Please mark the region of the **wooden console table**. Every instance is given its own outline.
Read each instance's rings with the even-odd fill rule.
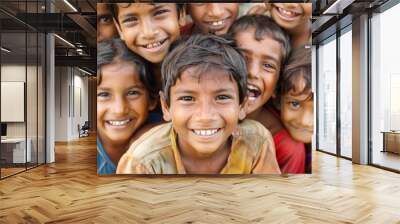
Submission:
[[[381,152],[390,152],[400,154],[400,131],[384,131],[380,133],[383,133],[383,151]]]

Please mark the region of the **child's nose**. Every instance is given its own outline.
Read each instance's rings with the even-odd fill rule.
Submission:
[[[248,62],[248,74],[249,78],[254,79],[260,78],[259,77],[259,67],[257,63],[250,62],[249,64]]]
[[[218,19],[222,17],[223,13],[223,5],[222,7],[221,3],[209,3],[207,10],[210,16],[214,17]]]
[[[211,102],[207,101],[209,100],[205,100],[201,102],[200,103],[200,104],[197,111],[196,116],[200,121],[209,121],[214,119],[216,112],[214,107]]]
[[[312,109],[308,109],[304,111],[300,120],[301,124],[302,127],[305,128],[309,129],[313,129],[314,125],[314,116],[313,111]]]
[[[128,108],[127,104],[124,99],[117,97],[119,98],[116,98],[111,106],[112,106],[111,111],[115,114],[119,115],[127,113]]]
[[[154,22],[149,19],[145,19],[141,24],[141,28],[143,37],[146,39],[154,39],[157,35],[159,31],[158,27]]]

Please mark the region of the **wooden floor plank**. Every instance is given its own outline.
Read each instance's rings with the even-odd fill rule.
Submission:
[[[208,176],[172,177],[136,177],[130,176],[100,177],[96,176],[96,144],[94,136],[72,142],[56,144],[56,163],[42,166],[0,181],[0,223],[180,223],[400,223],[400,175],[369,166],[356,165],[347,160],[340,159],[320,152],[313,152],[313,174],[281,176],[268,175],[213,177]]]

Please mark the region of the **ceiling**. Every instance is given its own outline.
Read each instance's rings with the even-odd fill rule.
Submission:
[[[316,44],[325,39],[333,34],[338,30],[342,29],[347,26],[351,24],[353,18],[358,16],[369,11],[374,11],[390,0],[312,0],[313,5],[312,26],[313,44]]]
[[[55,43],[56,65],[61,65],[78,66],[91,71],[93,75],[96,70],[96,0],[0,0],[0,28],[2,31],[1,44],[14,51],[6,56],[6,60],[25,60],[26,56],[29,60],[31,55],[35,55],[38,46],[40,51],[44,46],[43,43],[37,43],[37,33],[52,32],[74,45],[73,47],[69,44],[59,38],[55,38]],[[314,44],[330,36],[339,29],[351,24],[352,18],[364,12],[377,8],[389,0],[310,0],[313,4],[312,28],[313,40]],[[295,0],[292,2],[304,2],[304,0]],[[270,0],[271,3],[276,0]],[[5,60],[4,56],[1,60]]]
[[[12,51],[6,55],[2,52],[2,61],[19,62],[17,61],[25,62],[26,58],[29,60],[37,55],[36,52],[44,49],[44,44],[37,40],[43,40],[40,35],[45,32],[55,33],[62,38],[55,37],[56,66],[78,66],[94,74],[96,70],[96,0],[0,0],[0,19],[1,39],[1,44]],[[69,44],[62,40],[66,40]]]

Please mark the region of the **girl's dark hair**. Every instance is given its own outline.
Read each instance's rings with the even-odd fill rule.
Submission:
[[[278,93],[282,96],[292,91],[296,94],[301,94],[305,93],[311,89],[311,48],[304,46],[292,51],[288,61],[283,71],[282,76],[279,82]],[[299,83],[305,83],[300,88]]]
[[[110,64],[117,63],[122,61],[132,63],[138,73],[140,80],[145,86],[149,93],[150,99],[155,99],[159,96],[155,89],[156,84],[154,76],[150,72],[149,65],[147,61],[138,55],[132,52],[128,49],[123,41],[118,38],[112,38],[114,39],[104,41],[98,43],[97,48],[97,86],[102,82],[101,70],[102,66]]]
[[[210,34],[195,34],[190,36],[186,39],[180,40],[163,61],[161,70],[164,96],[165,101],[169,104],[170,96],[170,89],[176,82],[184,71],[192,67],[198,68],[197,73],[200,75],[214,69],[220,69],[224,70],[235,80],[238,85],[239,93],[239,100],[241,105],[247,94],[247,68],[244,58],[234,45],[234,41]]]

